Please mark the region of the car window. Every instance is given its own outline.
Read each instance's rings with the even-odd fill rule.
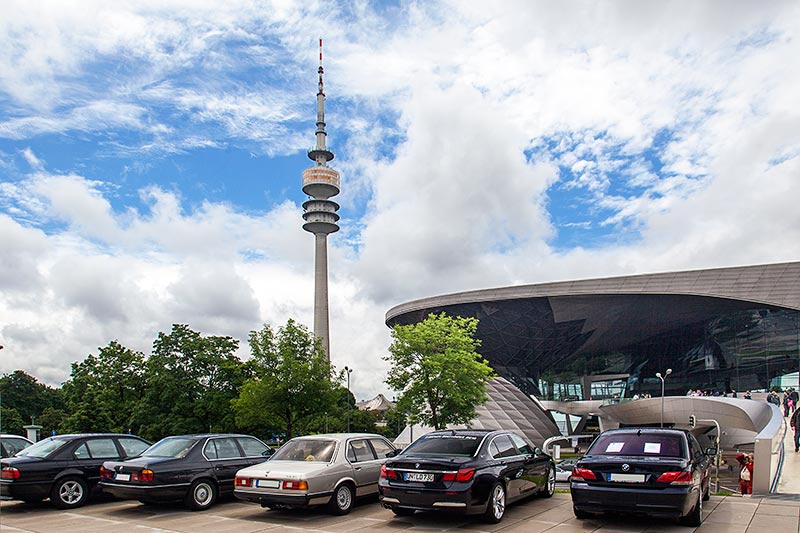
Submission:
[[[367,440],[355,440],[349,442],[347,456],[348,460],[352,462],[359,462],[372,460],[376,459],[375,455],[372,449],[368,444]]]
[[[518,435],[514,434],[510,434],[510,438],[516,446],[520,454],[532,454],[534,453],[532,448],[523,438]]]
[[[3,446],[6,452],[9,456],[13,456],[18,452],[30,445],[30,442],[20,438],[4,438],[3,441]]]
[[[505,435],[502,435],[495,438],[490,445],[490,452],[495,459],[505,457],[509,457],[517,455],[517,451],[514,446],[509,437]]]
[[[157,442],[145,450],[142,455],[147,457],[182,458],[188,454],[198,441],[196,439],[176,437],[167,437]]]
[[[30,457],[43,458],[47,457],[66,444],[68,444],[66,440],[58,438],[48,437],[48,438],[37,442],[25,449],[25,455]]]
[[[375,438],[369,440],[378,458],[386,458],[392,456],[392,455],[396,449],[386,441],[382,439]]]
[[[449,434],[426,435],[422,436],[402,451],[402,455],[426,455],[459,456],[470,457],[475,454],[482,438],[475,435],[469,435]]]
[[[650,434],[641,432],[639,433],[617,433],[601,434],[595,441],[587,452],[587,455],[626,455],[641,456],[686,457],[686,453],[681,436],[672,434]]]
[[[73,453],[75,459],[90,459],[91,457],[86,443],[82,443]]]
[[[120,456],[120,455],[113,438],[96,438],[89,440],[85,443],[88,449],[90,457],[99,459],[116,458]]]
[[[688,435],[690,448],[692,454],[695,459],[699,459],[704,456],[704,452],[696,438],[692,435]]]
[[[269,453],[265,453],[270,449],[267,445],[255,438],[249,437],[240,437],[236,439],[247,457],[264,456],[269,455]]]
[[[208,459],[226,459],[243,457],[233,438],[217,438],[215,439],[209,439],[205,446],[204,450],[205,454]]]
[[[122,447],[127,457],[132,457],[139,456],[145,450],[149,447],[149,443],[137,439],[131,438],[127,438],[123,437],[118,439],[118,441]]]
[[[330,462],[336,447],[336,441],[325,439],[301,438],[297,438],[291,440],[286,443],[273,455],[272,460]]]

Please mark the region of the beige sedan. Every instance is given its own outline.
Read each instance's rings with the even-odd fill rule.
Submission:
[[[397,454],[398,450],[384,436],[362,433],[341,433],[298,437],[286,442],[268,461],[237,471],[234,494],[237,498],[256,503],[272,509],[298,508],[325,504],[333,514],[343,515],[350,512],[356,498],[377,493],[377,485],[382,464],[388,458]]]

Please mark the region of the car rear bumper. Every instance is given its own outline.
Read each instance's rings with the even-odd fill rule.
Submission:
[[[399,508],[429,511],[444,511],[468,514],[482,513],[486,510],[487,499],[475,498],[472,490],[460,491],[405,490],[401,488],[381,487],[379,494],[380,503],[386,508]]]
[[[276,508],[304,508],[309,506],[325,504],[329,502],[333,492],[316,493],[312,494],[305,493],[299,494],[281,494],[269,493],[261,491],[236,488],[234,492],[235,497],[242,500],[259,504],[263,507]]]
[[[98,484],[102,492],[110,494],[120,499],[131,499],[148,502],[155,502],[180,501],[185,497],[189,488],[189,484],[180,483],[182,484],[158,485],[146,486],[125,484],[113,482],[102,481]]]
[[[652,516],[677,518],[684,516],[690,512],[697,501],[698,489],[689,487],[669,487],[662,489],[653,489],[601,486],[572,482],[570,488],[573,505],[576,510],[590,512],[617,512],[652,515]]]
[[[0,500],[43,499],[49,497],[51,484],[38,482],[34,483],[28,483],[16,481],[0,481]]]

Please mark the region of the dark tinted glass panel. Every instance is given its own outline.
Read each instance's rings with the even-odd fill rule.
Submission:
[[[603,455],[620,456],[624,455],[662,457],[681,457],[686,458],[686,452],[682,437],[675,435],[654,435],[644,432],[640,434],[632,433],[623,433],[601,434],[589,449],[586,455]]]
[[[468,456],[474,455],[481,441],[481,437],[470,435],[425,435],[417,440],[404,450],[403,454],[432,455],[445,455]]]

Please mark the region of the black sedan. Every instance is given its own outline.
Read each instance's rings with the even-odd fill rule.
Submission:
[[[151,444],[135,435],[121,434],[76,434],[49,437],[30,446],[24,450],[24,455],[2,459],[0,479],[0,499],[10,500],[15,499],[31,503],[40,501],[48,497],[56,507],[64,509],[75,508],[84,505],[96,487],[100,477],[100,467],[107,459],[122,459],[138,455]]]
[[[263,462],[272,454],[272,449],[254,436],[234,434],[205,434],[176,436],[164,438],[143,452],[140,457],[124,461],[108,461],[103,465],[101,487],[103,491],[123,499],[135,499],[145,503],[181,501],[191,510],[204,510],[213,505],[219,495],[229,495],[233,493],[236,472],[248,466]]]
[[[702,520],[702,502],[709,498],[710,479],[709,474],[710,459],[707,453],[715,453],[714,449],[704,450],[692,434],[686,430],[651,428],[627,428],[602,432],[573,470],[570,484],[574,513],[577,518],[585,518],[596,512],[621,512],[643,514],[657,517],[676,518],[686,525],[698,527]]]
[[[552,496],[555,488],[555,466],[551,457],[534,447],[521,436],[511,431],[499,430],[449,430],[429,433],[419,438],[396,457],[388,460],[382,468],[379,483],[379,497],[382,504],[400,516],[413,514],[417,510],[440,510],[482,515],[487,522],[496,523],[503,518],[507,503],[536,494],[546,497]]]

